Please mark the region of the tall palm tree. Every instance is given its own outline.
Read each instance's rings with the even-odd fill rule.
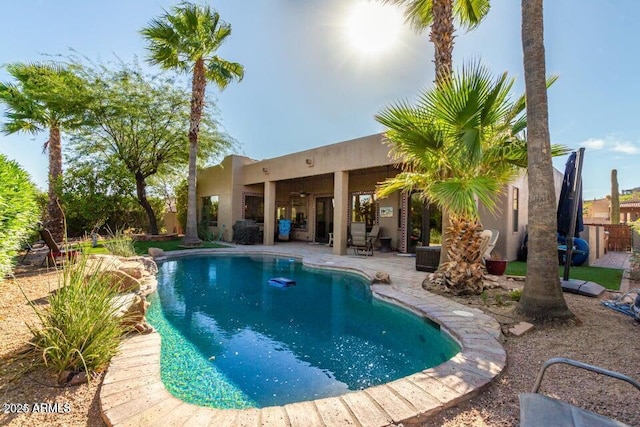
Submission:
[[[400,190],[410,191],[417,190],[430,202],[451,212],[451,230],[455,236],[462,234],[478,240],[479,232],[474,225],[478,218],[477,199],[490,209],[494,207],[504,185],[515,177],[519,169],[527,166],[527,145],[522,135],[527,123],[523,113],[525,103],[524,96],[513,102],[509,95],[513,82],[505,73],[495,79],[487,69],[477,64],[471,64],[438,85],[422,93],[415,106],[402,102],[387,108],[376,116],[376,120],[388,128],[386,135],[393,155],[405,168],[400,174],[383,182],[378,189],[378,195],[383,197]],[[461,292],[481,292],[482,271],[476,245],[469,243],[470,253],[460,253],[461,259],[452,259],[450,263],[443,263],[440,269],[448,279],[448,287],[462,286]],[[469,274],[461,270],[462,277],[453,277],[451,270],[470,264]],[[565,148],[553,146],[554,154],[566,153]]]
[[[192,73],[192,91],[189,136],[189,158],[187,220],[183,244],[187,246],[198,246],[202,243],[197,234],[196,172],[199,128],[205,101],[205,92],[207,81],[213,82],[221,91],[233,80],[241,81],[244,76],[244,69],[242,65],[225,60],[214,54],[231,34],[231,26],[220,19],[219,14],[208,7],[185,2],[173,8],[172,13],[166,12],[163,16],[153,19],[146,28],[142,29],[141,33],[148,43],[149,61],[164,68]]]
[[[531,319],[540,321],[548,319],[568,319],[574,317],[564,299],[557,269],[557,249],[556,232],[557,226],[555,193],[550,138],[548,123],[548,106],[545,79],[546,68],[543,35],[543,0],[522,0],[522,37],[527,104],[528,128],[529,218],[529,231],[527,269],[527,275],[523,293],[517,309]]]
[[[487,14],[490,8],[490,0],[383,0],[383,2],[403,6],[406,20],[418,34],[430,27],[430,39],[434,46],[436,83],[450,76],[452,71],[452,54],[454,42],[454,19],[460,28],[471,30],[477,27]]]
[[[406,20],[418,34],[430,27],[430,39],[434,46],[435,79],[436,85],[441,81],[449,78],[452,72],[452,56],[454,41],[454,20],[457,21],[458,26],[467,30],[471,30],[477,27],[487,14],[490,8],[490,0],[383,0],[384,3],[398,5],[404,7],[404,13]],[[442,224],[443,248],[440,259],[440,263],[446,262],[448,255],[448,242],[447,229],[449,222],[449,213],[445,206],[442,210]],[[423,218],[429,215],[429,205],[425,202],[423,206]]]
[[[14,63],[5,67],[17,83],[0,83],[0,100],[8,107],[5,116],[7,120],[1,128],[5,134],[24,132],[35,134],[48,128],[49,137],[43,146],[43,151],[48,151],[49,159],[48,194],[47,216],[45,223],[55,240],[61,241],[64,237],[63,213],[60,206],[59,193],[62,177],[62,163],[61,130],[79,127],[83,122],[84,109],[87,99],[85,82],[70,69],[54,64],[34,64]]]

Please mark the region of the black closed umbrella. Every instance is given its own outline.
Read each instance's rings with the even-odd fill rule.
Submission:
[[[560,196],[557,212],[557,231],[562,237],[567,237],[570,233],[572,221],[575,219],[574,233],[572,237],[579,237],[579,233],[583,231],[584,227],[582,215],[582,191],[581,178],[577,170],[577,152],[572,152],[567,161]],[[574,206],[574,200],[577,196],[577,210]],[[582,153],[584,149],[580,149]]]
[[[564,282],[569,280],[569,272],[572,261],[574,238],[579,236],[579,234],[584,228],[582,217],[582,181],[581,177],[584,152],[585,148],[580,148],[578,152],[571,153],[567,162],[560,197],[557,213],[557,230],[559,234],[565,237],[566,245],[566,258],[563,278]]]

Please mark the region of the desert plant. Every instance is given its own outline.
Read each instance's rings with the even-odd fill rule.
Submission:
[[[482,291],[480,294],[480,297],[484,305],[488,305],[488,293],[486,291]]]
[[[96,269],[82,255],[75,264],[68,263],[58,270],[58,290],[50,294],[48,307],[41,308],[30,302],[31,306],[40,320],[41,326],[28,325],[34,337],[31,342],[40,362],[52,369],[58,374],[64,371],[77,372],[99,372],[104,369],[111,358],[116,354],[121,335],[126,331],[121,318],[116,317],[119,308],[114,302],[114,298],[117,294],[117,287],[111,284],[109,277],[105,275],[95,274]]]
[[[509,298],[514,301],[519,301],[522,295],[522,290],[520,289],[514,289],[509,292]]]
[[[28,237],[37,222],[39,211],[37,200],[37,192],[28,175],[16,162],[8,160],[5,156],[0,154],[0,281],[11,272],[17,251]]]
[[[136,254],[134,243],[131,237],[122,230],[118,228],[114,233],[108,228],[108,240],[103,244],[111,254],[118,256],[126,257],[135,256]]]

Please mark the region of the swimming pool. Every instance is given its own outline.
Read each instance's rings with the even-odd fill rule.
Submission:
[[[332,271],[311,270],[290,259],[266,257],[217,256],[185,258],[163,262],[160,266],[158,293],[153,296],[148,318],[162,335],[161,377],[170,393],[187,402],[219,408],[263,407],[339,395],[351,390],[356,390],[391,381],[446,361],[459,351],[457,344],[430,322],[372,297],[366,281],[359,276]],[[288,277],[298,282],[294,287],[278,288],[266,284],[272,277]]]

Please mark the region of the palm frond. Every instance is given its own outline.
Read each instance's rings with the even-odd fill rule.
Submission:
[[[230,62],[216,56],[208,63],[208,67],[206,73],[207,79],[215,82],[220,89],[224,89],[231,81],[236,80],[241,81],[244,76],[244,68],[241,64]]]
[[[433,0],[383,0],[383,4],[390,4],[400,6],[404,8],[404,12],[405,22],[410,25],[413,30],[417,33],[423,32],[430,27],[433,21],[433,15],[432,11],[433,7]]]
[[[454,16],[455,16],[459,26],[466,30],[471,30],[476,28],[481,23],[488,13],[490,9],[490,4],[489,0],[454,0]]]

